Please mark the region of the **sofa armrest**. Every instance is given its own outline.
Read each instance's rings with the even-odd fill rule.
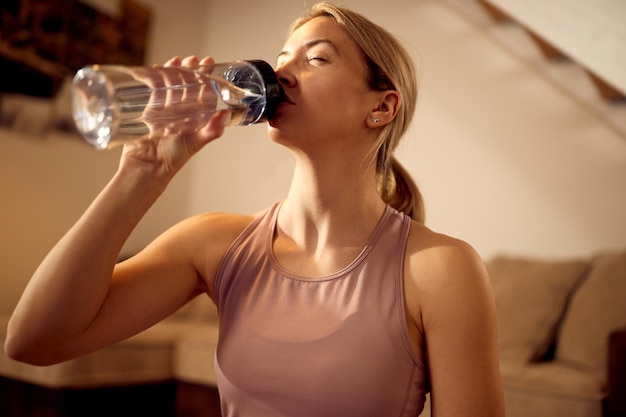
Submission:
[[[611,332],[609,339],[608,366],[608,390],[609,394],[608,403],[608,413],[610,417],[626,416],[626,328]]]

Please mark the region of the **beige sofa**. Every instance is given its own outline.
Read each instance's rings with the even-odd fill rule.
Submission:
[[[593,417],[626,415],[626,401],[624,384],[626,349],[624,342],[626,323],[626,251],[599,253],[589,259],[548,260],[501,256],[491,259],[487,264],[495,295],[498,318],[499,346],[506,407],[508,417]]]
[[[498,256],[487,262],[497,304],[501,364],[508,417],[593,417],[626,415],[626,332],[614,332],[626,327],[626,251],[598,254],[588,259],[551,260]],[[35,367],[12,361],[2,353],[0,359],[0,415],[43,415],[33,404],[45,400],[51,403],[46,416],[90,416],[105,415],[128,416],[145,415],[169,417],[207,417],[219,415],[213,363],[218,334],[217,315],[212,303],[206,298],[198,298],[174,315],[139,335],[81,358],[49,367]],[[5,331],[7,317],[0,320],[0,330]],[[609,366],[609,350],[614,364]],[[613,333],[611,350],[608,337]],[[422,415],[430,415],[428,408]]]

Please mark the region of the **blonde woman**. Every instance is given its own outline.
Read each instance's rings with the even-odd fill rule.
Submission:
[[[116,265],[116,259],[128,235],[178,171],[199,149],[222,135],[229,114],[219,112],[199,132],[170,132],[165,137],[126,145],[118,171],[82,217],[45,258],[26,289],[10,321],[6,349],[11,358],[35,364],[50,364],[79,356],[135,334],[166,317],[196,296],[208,296],[218,305],[221,330],[215,366],[224,417],[295,416],[419,416],[427,392],[431,392],[433,416],[503,416],[503,403],[497,357],[494,305],[484,267],[475,251],[465,242],[433,232],[423,225],[424,209],[416,186],[392,155],[414,112],[417,90],[412,61],[391,34],[355,12],[320,2],[295,23],[277,61],[277,74],[286,96],[268,127],[269,138],[291,150],[296,161],[292,182],[285,199],[256,215],[206,214],[195,216],[169,229],[133,258]],[[193,67],[213,61],[173,58],[167,65]]]

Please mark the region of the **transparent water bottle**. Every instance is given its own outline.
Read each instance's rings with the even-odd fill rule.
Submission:
[[[134,67],[110,65],[95,65],[82,68],[75,75],[72,86],[72,113],[77,130],[88,143],[99,149],[105,149],[134,140],[159,136],[167,132],[174,133],[192,132],[203,127],[215,112],[228,108],[232,114],[230,125],[248,125],[263,122],[272,118],[284,94],[273,69],[266,61],[250,60],[215,64],[194,69],[175,67]]]

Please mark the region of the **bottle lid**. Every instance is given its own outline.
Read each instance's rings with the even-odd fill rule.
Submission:
[[[266,61],[260,60],[246,60],[245,62],[249,63],[257,69],[263,78],[265,85],[265,90],[266,106],[262,116],[262,120],[267,121],[272,119],[276,112],[279,104],[284,100],[284,94],[283,89],[278,80],[278,78],[273,68]]]

